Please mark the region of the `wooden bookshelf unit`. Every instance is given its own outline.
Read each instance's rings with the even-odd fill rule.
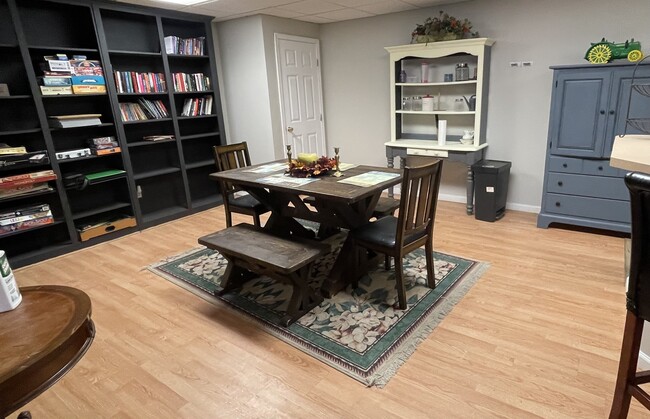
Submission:
[[[225,143],[210,21],[211,17],[124,4],[93,1],[0,0],[0,83],[8,85],[10,96],[0,96],[0,142],[12,147],[25,146],[28,152],[46,150],[50,160],[38,166],[0,166],[0,178],[41,170],[53,170],[58,179],[47,183],[53,190],[22,196],[0,198],[0,213],[40,204],[50,205],[54,223],[0,235],[0,248],[6,252],[12,266],[18,267],[104,241],[220,204],[221,198],[217,186],[207,175],[215,171],[211,147]],[[38,82],[44,57],[57,54],[79,55],[101,62],[107,93],[43,95]],[[164,78],[166,88],[158,91],[119,93],[114,71],[153,74]],[[164,106],[170,115],[157,119],[123,121],[119,104],[136,103],[141,99]],[[89,138],[114,137],[121,148],[115,153],[57,160],[56,153],[87,148]],[[182,39],[204,39],[203,55],[167,54],[164,38],[173,36]],[[101,114],[101,124],[70,128],[54,128],[49,125],[52,115]],[[103,223],[120,217],[135,219],[136,225],[110,231],[82,241],[78,232],[85,226]],[[201,91],[175,91],[173,73],[200,74],[209,79],[210,86]],[[209,97],[212,107],[208,115],[181,116],[186,100]],[[99,179],[80,187],[70,187],[70,179],[77,175],[85,176],[111,170],[123,171],[122,175]],[[144,137],[169,134],[173,139],[147,141]]]

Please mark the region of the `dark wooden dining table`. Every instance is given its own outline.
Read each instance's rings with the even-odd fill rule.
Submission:
[[[222,180],[236,185],[266,205],[271,209],[271,214],[264,228],[273,234],[280,236],[314,237],[313,231],[305,228],[297,219],[310,220],[321,224],[330,229],[353,229],[369,222],[382,191],[401,182],[401,170],[382,167],[359,165],[341,172],[341,177],[326,175],[306,184],[295,184],[296,180],[283,174],[287,166],[278,165],[283,161],[278,161],[225,171],[213,173],[209,176],[214,180]],[[350,273],[355,271],[356,251],[350,239],[346,239],[329,276],[323,283],[321,290],[324,296],[329,297],[344,289],[351,280]],[[372,185],[362,186],[341,182],[370,172],[393,173],[394,177]],[[313,203],[308,205],[303,202],[305,196],[314,197]],[[264,172],[264,167],[271,167],[275,162],[277,170]]]

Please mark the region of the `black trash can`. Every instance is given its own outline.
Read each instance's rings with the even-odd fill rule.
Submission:
[[[511,162],[491,160],[481,160],[472,166],[475,184],[475,201],[474,208],[475,218],[479,220],[492,222],[502,218],[505,213],[506,202]]]

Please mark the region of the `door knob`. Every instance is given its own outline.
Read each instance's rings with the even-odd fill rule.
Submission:
[[[289,133],[292,133],[294,129],[292,128],[294,127],[288,127],[287,130]]]

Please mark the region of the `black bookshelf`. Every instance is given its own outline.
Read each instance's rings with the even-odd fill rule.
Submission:
[[[110,2],[65,0],[0,0],[0,83],[9,84],[10,97],[0,96],[0,142],[15,146],[25,146],[28,151],[47,150],[50,162],[24,168],[0,167],[1,177],[43,170],[54,170],[58,180],[47,182],[52,189],[30,195],[0,199],[0,210],[11,210],[38,204],[49,204],[54,218],[54,223],[0,235],[0,248],[6,251],[12,266],[17,267],[99,243],[144,228],[220,204],[222,200],[209,176],[215,169],[212,163],[212,146],[225,143],[211,31],[210,17]],[[44,55],[82,55],[101,62],[106,82],[107,94],[42,96],[38,82]],[[163,73],[167,87],[164,92],[118,93],[113,71]],[[170,117],[143,121],[122,121],[119,103],[136,102],[140,98],[163,101]],[[89,138],[115,136],[122,152],[106,155],[57,160],[56,153],[88,147]],[[112,232],[83,242],[76,231],[83,225],[123,216],[135,216],[137,227]],[[167,54],[163,37],[172,35],[184,38],[205,37],[205,56]],[[171,76],[174,72],[202,73],[211,79],[209,92],[174,92]],[[49,127],[50,116],[89,113],[101,114],[101,125],[62,129]],[[212,115],[201,117],[179,117],[185,98],[213,96]],[[83,188],[65,187],[64,179],[114,169],[123,170],[125,174],[95,181]],[[159,134],[174,135],[174,140],[147,142],[142,137]]]

